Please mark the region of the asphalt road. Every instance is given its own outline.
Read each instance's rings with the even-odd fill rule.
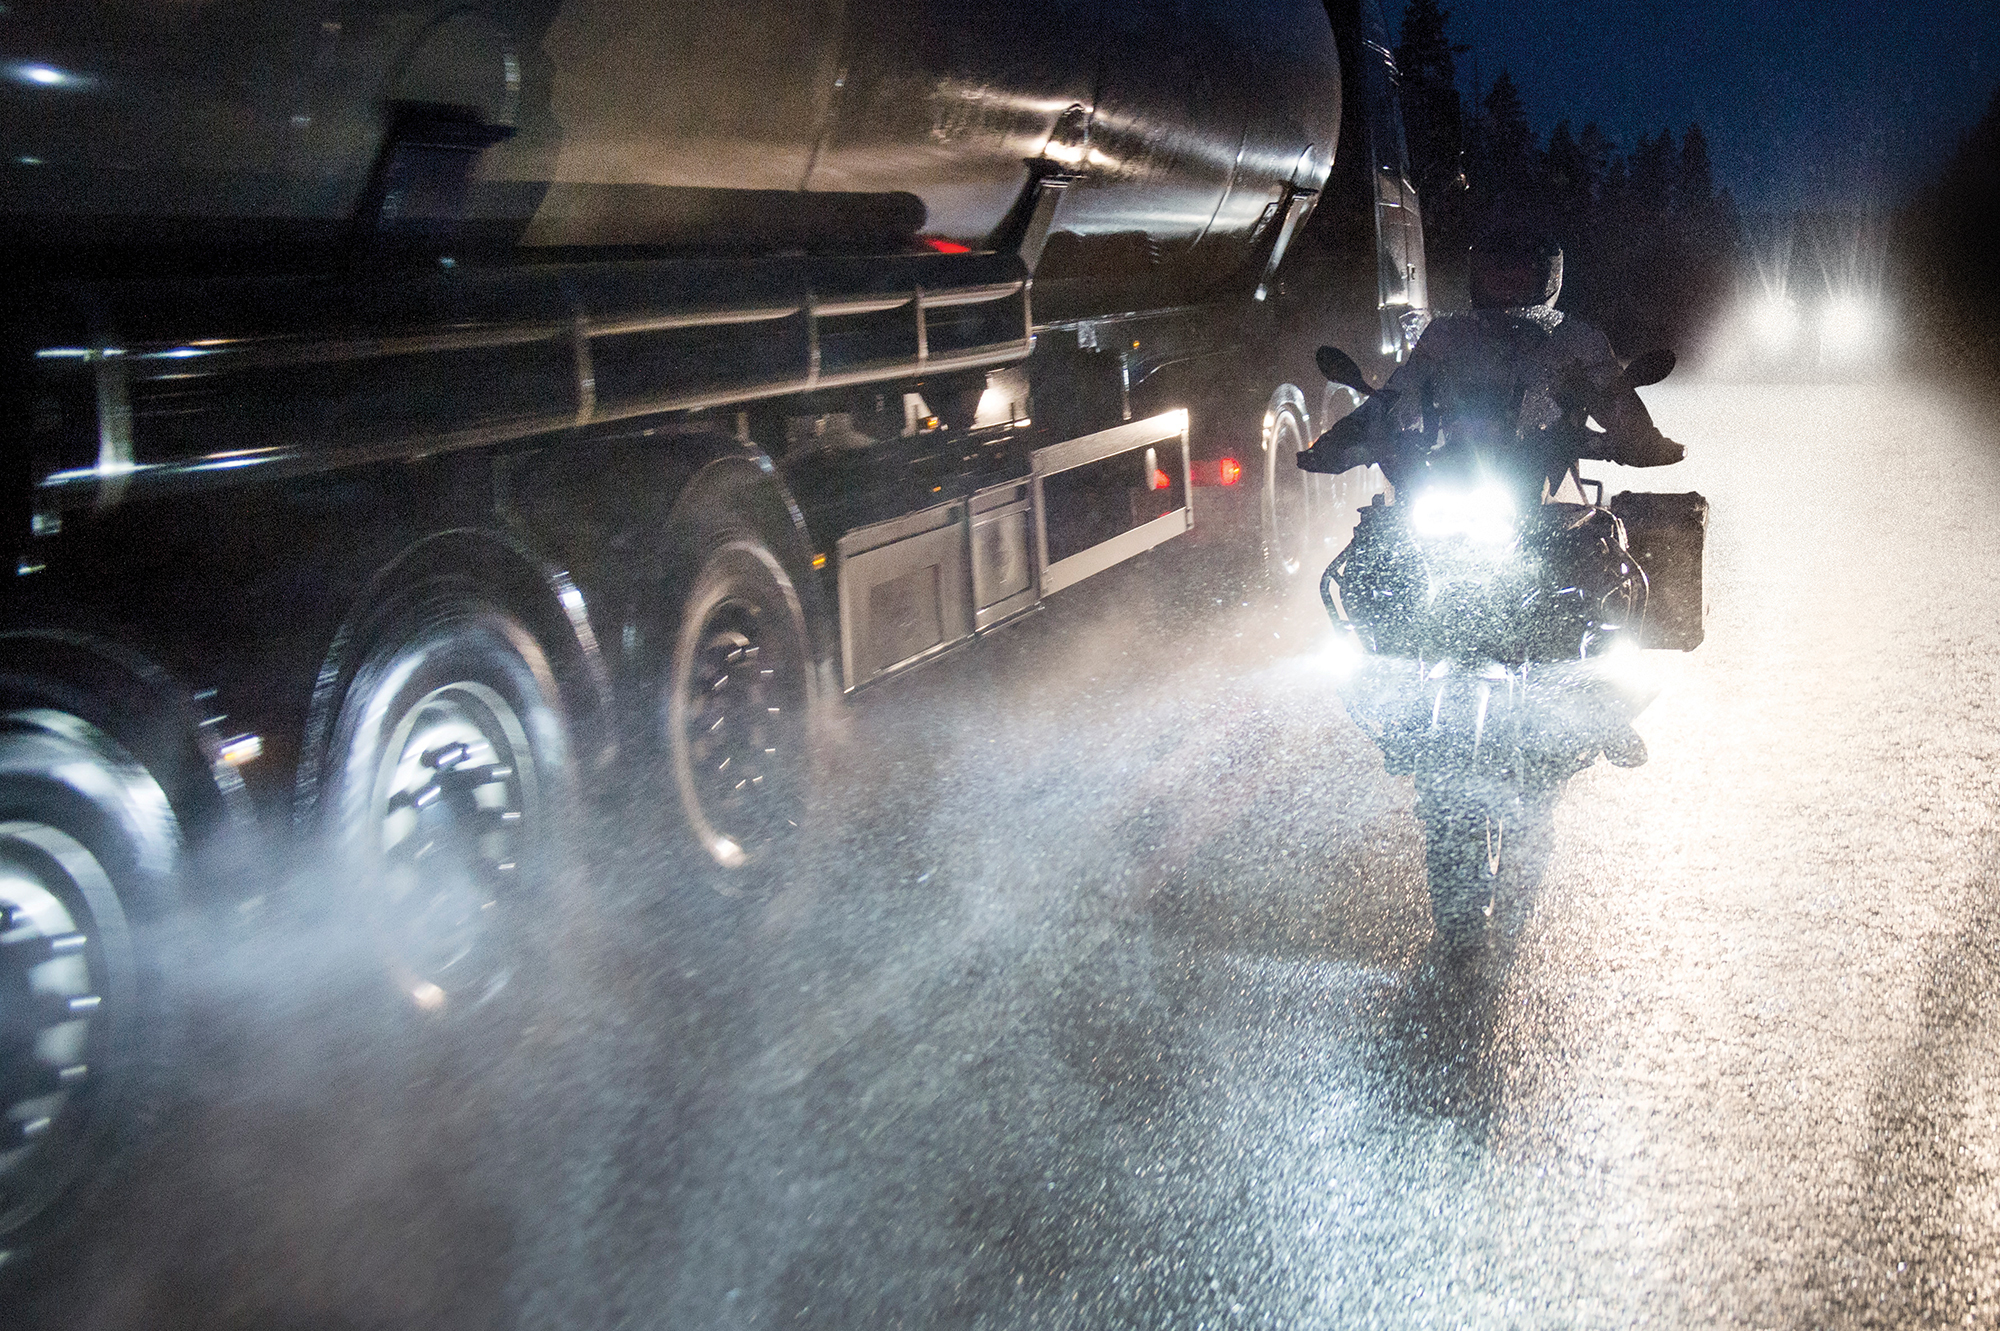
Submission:
[[[1656,656],[1664,692],[1639,722],[1653,759],[1635,772],[1599,765],[1569,783],[1541,883],[1520,885],[1510,962],[1467,980],[1426,964],[1430,928],[1409,779],[1389,777],[1330,691],[1315,609],[1244,604],[1222,566],[1188,548],[1070,591],[1028,621],[851,707],[801,865],[760,892],[719,896],[619,819],[603,820],[574,913],[551,921],[561,972],[539,992],[463,1026],[426,1030],[354,998],[355,958],[321,936],[276,940],[255,920],[200,930],[198,1067],[164,1107],[109,1217],[80,1240],[75,1268],[10,1313],[55,1328],[664,1327],[1958,1326],[2000,1324],[2000,900],[1995,893],[1995,712],[2000,712],[2000,434],[1993,417],[1917,387],[1668,385],[1645,394],[1692,460],[1671,471],[1612,475],[1610,488],[1698,489],[1711,498],[1709,641],[1690,656]]]

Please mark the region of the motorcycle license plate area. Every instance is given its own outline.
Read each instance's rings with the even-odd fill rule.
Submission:
[[[1640,646],[1689,652],[1700,645],[1705,637],[1704,552],[1709,503],[1700,493],[1668,494],[1625,492],[1613,497],[1609,506],[1625,525],[1628,547],[1648,578],[1647,608],[1641,625]]]

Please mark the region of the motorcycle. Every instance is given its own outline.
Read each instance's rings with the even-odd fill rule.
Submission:
[[[1656,694],[1639,659],[1642,645],[1681,645],[1647,632],[1653,585],[1628,533],[1628,516],[1657,536],[1706,518],[1706,500],[1691,496],[1623,495],[1605,505],[1602,484],[1575,476],[1573,461],[1593,456],[1587,392],[1559,392],[1529,413],[1523,388],[1498,401],[1441,411],[1433,401],[1421,404],[1422,427],[1399,438],[1393,504],[1377,494],[1321,580],[1321,596],[1335,629],[1339,689],[1351,716],[1380,748],[1387,771],[1414,777],[1435,928],[1440,938],[1477,936],[1494,916],[1502,875],[1510,866],[1532,882],[1547,850],[1554,805],[1566,781],[1604,755],[1627,766],[1645,760],[1631,723]],[[1380,395],[1348,356],[1324,346],[1318,361],[1328,379],[1368,398]],[[1658,382],[1673,370],[1674,356],[1663,350],[1634,359],[1622,376],[1634,388]],[[1677,582],[1685,581],[1685,559],[1664,558]],[[1699,530],[1695,531],[1694,596],[1699,599]]]

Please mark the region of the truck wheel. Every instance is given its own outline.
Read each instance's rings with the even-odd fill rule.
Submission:
[[[145,1080],[148,1038],[160,1027],[131,937],[127,913],[165,903],[178,856],[178,831],[160,784],[116,744],[73,716],[29,711],[0,719],[0,1267],[50,1243],[107,1174]]]
[[[355,900],[402,993],[424,1010],[476,1008],[497,996],[532,959],[531,941],[544,934],[560,856],[558,831],[571,786],[569,745],[561,700],[545,654],[519,621],[500,609],[475,601],[447,600],[428,604],[398,624],[364,662],[346,696],[335,730],[332,830]]]
[[[1279,388],[1268,407],[1262,442],[1264,463],[1261,502],[1261,533],[1266,574],[1274,589],[1283,592],[1297,584],[1301,572],[1319,573],[1313,565],[1312,515],[1309,486],[1314,477],[1296,468],[1296,454],[1311,443],[1303,397],[1289,385]]]
[[[703,850],[722,868],[735,869],[767,861],[800,824],[811,779],[807,705],[811,689],[811,661],[806,626],[796,591],[776,556],[756,539],[735,536],[711,551],[703,562],[685,605],[668,673],[664,703],[667,748],[685,821]]]

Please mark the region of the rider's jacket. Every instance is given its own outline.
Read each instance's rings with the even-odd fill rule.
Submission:
[[[1297,460],[1305,470],[1335,472],[1371,463],[1383,466],[1393,484],[1405,441],[1421,438],[1439,422],[1483,417],[1516,422],[1523,433],[1572,429],[1576,455],[1641,467],[1679,462],[1685,451],[1655,428],[1643,403],[1625,381],[1609,340],[1601,331],[1548,305],[1444,314],[1432,321],[1406,361],[1391,376],[1383,390],[1329,430]],[[1603,433],[1581,429],[1585,413],[1603,426]]]

